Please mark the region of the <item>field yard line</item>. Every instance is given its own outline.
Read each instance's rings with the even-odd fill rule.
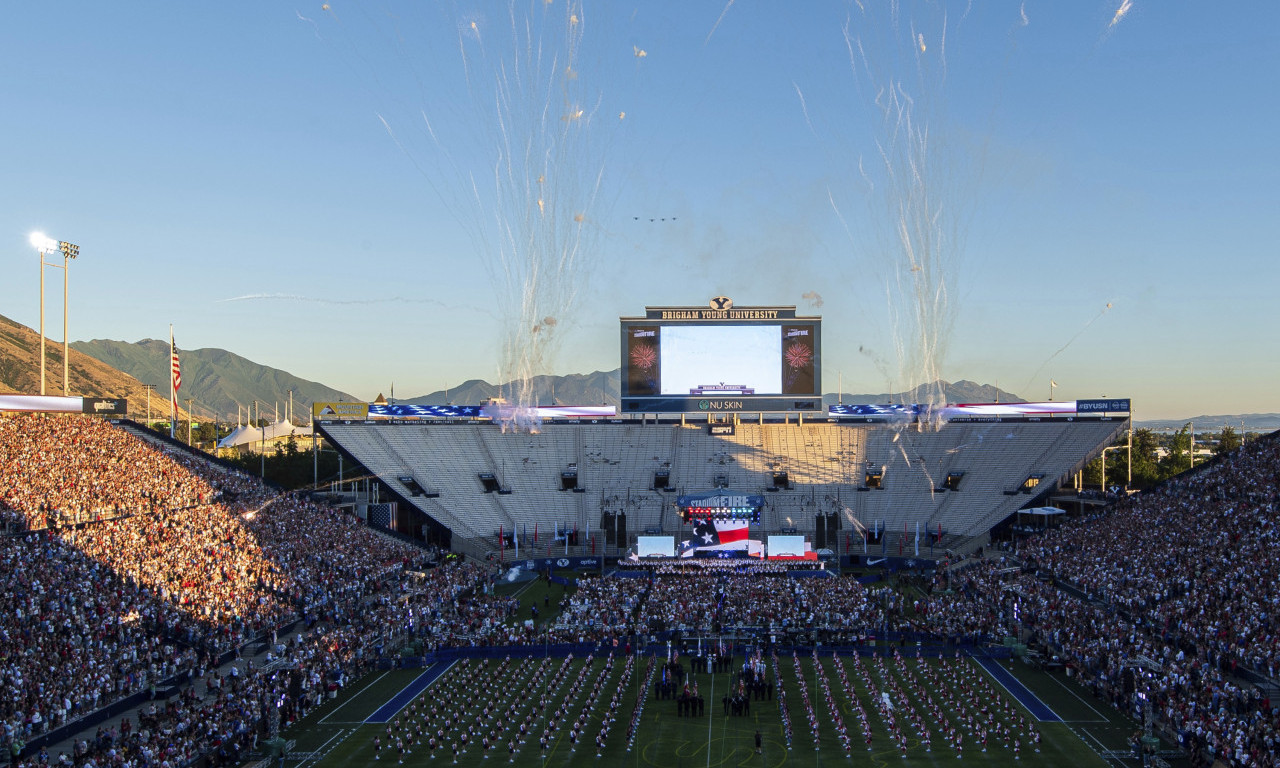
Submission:
[[[707,749],[707,765],[710,765],[712,739],[712,730],[714,723],[714,706],[712,706],[708,718]],[[716,675],[711,675],[711,683],[709,695],[710,701],[714,703],[715,699],[715,687]]]
[[[535,584],[537,580],[536,578],[529,581],[522,585],[519,589],[512,593],[512,597],[518,597],[528,590]]]
[[[1110,764],[1113,760],[1119,764],[1124,765],[1124,761],[1114,758],[1108,757],[1105,753],[1110,752],[1104,744],[1093,734],[1086,731],[1082,734],[1074,728],[1068,725],[1069,730],[1079,738],[1106,762]],[[1083,736],[1087,736],[1098,745],[1096,749],[1086,741],[1085,742]]]
[[[319,757],[313,757],[312,760],[318,762],[329,753],[323,749],[336,739],[341,738],[344,742],[347,732],[347,728],[339,731],[310,754],[314,755],[319,755]],[[304,760],[299,762],[297,768],[303,768],[308,761]],[[351,729],[350,733],[354,734],[355,730]]]
[[[354,694],[319,721],[319,724],[324,724],[331,717],[366,690],[375,684],[390,672],[386,671],[359,691]]]
[[[1063,683],[1051,675],[1049,675],[1051,680],[1070,694],[1083,704],[1102,720],[1096,721],[1071,721],[1074,722],[1110,722],[1108,717],[1094,708],[1074,691]]]

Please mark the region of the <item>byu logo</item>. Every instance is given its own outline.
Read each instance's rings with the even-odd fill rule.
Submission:
[[[566,567],[570,564],[568,559],[562,559],[557,560],[556,567]]]
[[[731,298],[723,296],[718,296],[713,298],[709,301],[709,305],[712,309],[719,310],[728,310],[733,306],[733,302]]]

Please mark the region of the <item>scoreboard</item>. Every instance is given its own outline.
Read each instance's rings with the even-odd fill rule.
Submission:
[[[645,317],[621,317],[621,397],[623,413],[689,413],[801,411],[822,411],[821,384],[821,317],[797,315],[795,306],[735,307],[728,297],[715,297],[704,307],[646,307]]]

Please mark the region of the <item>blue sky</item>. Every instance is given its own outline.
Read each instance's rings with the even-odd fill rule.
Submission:
[[[533,365],[559,374],[616,368],[619,362],[617,318],[653,305],[700,304],[724,294],[741,306],[791,304],[824,318],[824,389],[861,393],[899,389],[925,372],[989,383],[1037,400],[1057,381],[1056,397],[1132,396],[1139,419],[1279,410],[1280,328],[1269,307],[1280,281],[1275,238],[1280,5],[1255,1],[1229,5],[1135,0],[1113,25],[1120,2],[900,3],[896,21],[880,3],[588,3],[570,23],[564,3],[371,2],[295,3],[7,3],[0,13],[0,134],[5,146],[0,199],[0,313],[33,327],[38,323],[37,261],[27,237],[35,229],[82,246],[71,272],[71,339],[162,339],[172,321],[180,347],[219,347],[368,398],[395,385],[403,398],[502,373],[504,342],[529,335],[505,276],[520,280],[530,255],[506,248],[500,227],[533,238],[537,257],[563,256],[566,240],[577,246],[569,270],[536,272],[535,297],[558,321]],[[921,173],[930,213],[900,216],[889,174],[908,171],[899,158],[879,159],[895,134],[876,101],[885,84],[895,84],[929,147]],[[553,143],[542,215],[531,210],[539,191],[494,183],[499,145],[560,139],[573,129],[573,141]],[[911,296],[944,287],[949,304],[925,310],[939,348],[932,367],[913,356]],[[940,244],[924,271],[914,273],[895,233],[904,219]],[[60,336],[60,274],[53,271],[46,314],[52,337]],[[571,38],[578,40],[573,79],[559,71]],[[513,17],[530,31],[513,40]]]

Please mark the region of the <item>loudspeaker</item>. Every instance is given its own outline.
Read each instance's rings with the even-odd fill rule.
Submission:
[[[814,550],[819,549],[826,548],[827,544],[827,527],[824,515],[818,513],[815,517],[815,525]]]
[[[628,541],[627,526],[627,518],[625,513],[618,513],[616,516],[616,546],[621,547],[625,547]]]

